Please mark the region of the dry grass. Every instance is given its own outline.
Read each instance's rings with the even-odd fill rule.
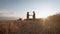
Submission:
[[[23,21],[17,20],[1,20],[0,23],[0,31],[4,32],[4,34],[60,34],[60,19],[54,16],[55,17],[51,16],[53,17],[48,17],[48,19],[45,19],[45,22],[44,19],[37,20],[39,19],[35,20],[21,20]]]

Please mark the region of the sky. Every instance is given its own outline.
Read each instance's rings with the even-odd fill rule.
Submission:
[[[29,12],[30,12],[31,16],[32,14],[32,13],[34,10],[36,14],[36,18],[41,18],[52,15],[56,14],[57,11],[57,13],[60,12],[60,0],[0,0],[0,17],[15,17],[22,18],[26,18],[26,13]]]

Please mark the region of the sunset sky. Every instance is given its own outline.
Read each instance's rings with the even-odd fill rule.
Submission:
[[[60,12],[60,0],[0,0],[0,17],[13,17],[26,18],[26,13],[29,12],[30,12],[31,15],[34,10],[36,14],[36,18],[41,18],[55,14],[57,13],[55,12]]]

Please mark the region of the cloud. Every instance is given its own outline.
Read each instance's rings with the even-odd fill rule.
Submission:
[[[3,9],[5,10],[1,9],[3,10],[0,10],[0,20],[16,20],[17,19],[16,12],[10,11]]]
[[[1,10],[0,13],[0,17],[16,17],[16,13],[11,11],[3,10]]]

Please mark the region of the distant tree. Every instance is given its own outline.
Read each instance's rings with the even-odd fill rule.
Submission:
[[[17,19],[20,20],[22,20],[22,18]]]

